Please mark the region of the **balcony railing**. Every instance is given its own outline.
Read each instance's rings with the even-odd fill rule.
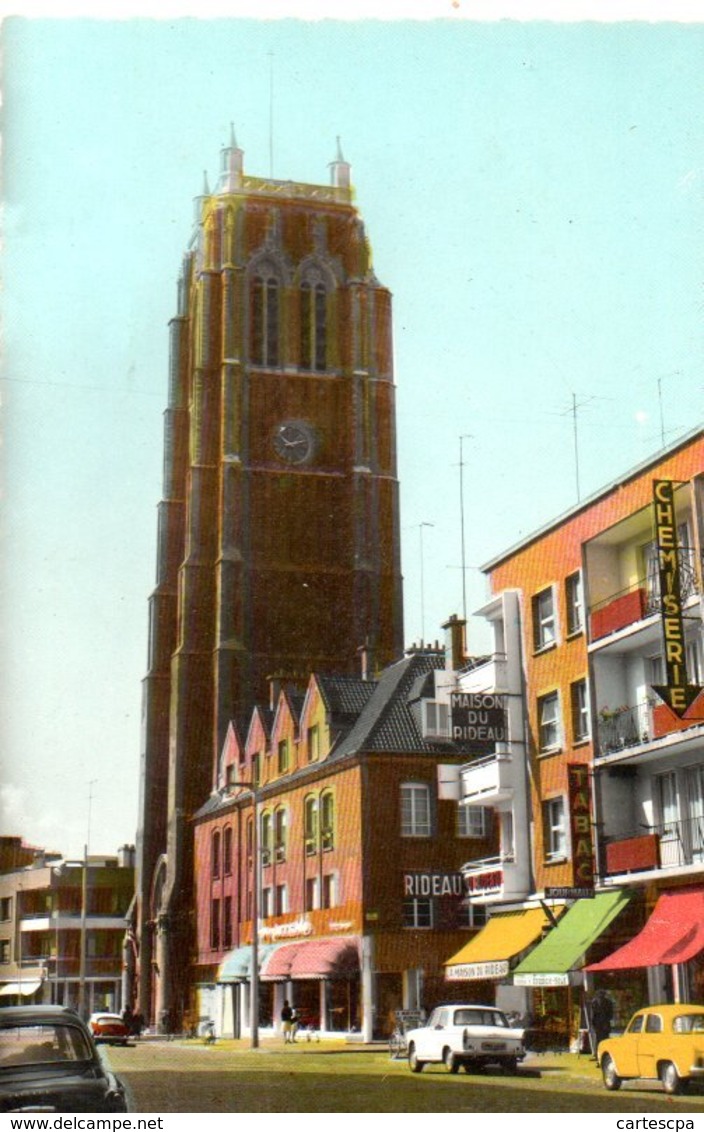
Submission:
[[[639,579],[634,585],[610,595],[590,608],[591,641],[597,640],[659,612],[661,607],[659,576],[655,575],[647,578]],[[694,552],[691,548],[680,548],[679,563],[680,595],[682,603],[701,590]]]
[[[625,706],[612,710],[603,707],[598,714],[597,731],[597,740],[598,754],[604,756],[634,746],[649,742],[653,733],[650,704],[645,703],[632,707]]]
[[[704,863],[704,816],[650,825],[642,825],[625,836],[606,838],[604,842],[604,875],[612,875],[656,869],[666,870]]]

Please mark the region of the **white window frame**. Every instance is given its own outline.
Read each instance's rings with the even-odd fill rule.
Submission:
[[[486,837],[489,826],[489,814],[486,807],[480,806],[470,806],[458,801],[457,808],[456,836],[462,838],[471,838],[476,839]]]
[[[544,819],[546,850],[546,859],[550,861],[567,859],[568,854],[567,831],[567,812],[564,796],[559,796],[548,799],[544,802]]]
[[[423,736],[449,738],[451,734],[450,704],[440,701],[423,699],[422,703],[423,721]]]
[[[570,686],[571,716],[573,739],[575,743],[581,743],[586,741],[590,738],[591,732],[588,686],[586,677],[573,682]],[[579,703],[577,693],[580,689]]]
[[[306,905],[306,911],[311,911],[320,909],[320,884],[318,876],[314,876],[305,878],[305,891],[304,893]]]
[[[567,632],[569,636],[575,636],[584,631],[584,607],[582,570],[580,569],[567,577],[565,581],[565,593],[567,613]]]
[[[539,652],[552,647],[557,643],[557,604],[555,598],[554,586],[549,585],[534,595],[532,601],[534,640],[534,650]]]
[[[422,837],[426,838],[432,836],[431,792],[429,784],[422,782],[403,782],[400,787],[401,833],[401,837]],[[419,813],[419,808],[425,808],[425,813]],[[421,807],[420,798],[424,799]]]
[[[562,744],[562,734],[560,700],[559,692],[555,690],[538,697],[538,726],[539,748],[540,753],[553,752],[560,749]],[[554,716],[545,718],[545,709],[548,704],[554,704]],[[546,735],[547,728],[554,729],[554,742],[545,740],[550,736]]]
[[[403,902],[403,925],[404,929],[425,930],[430,930],[434,927],[435,917],[434,900],[429,897],[406,897]]]

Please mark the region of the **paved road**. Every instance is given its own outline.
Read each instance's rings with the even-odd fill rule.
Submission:
[[[221,1042],[212,1047],[197,1043],[150,1041],[126,1048],[110,1048],[106,1057],[127,1083],[134,1113],[209,1112],[595,1112],[694,1114],[704,1114],[704,1096],[665,1098],[657,1086],[629,1083],[619,1094],[605,1092],[595,1065],[588,1058],[535,1056],[516,1077],[491,1074],[450,1076],[441,1067],[427,1067],[422,1075],[411,1075],[404,1061],[391,1061],[385,1051],[349,1048],[339,1043],[304,1044],[283,1048],[279,1042],[251,1052],[243,1043]]]

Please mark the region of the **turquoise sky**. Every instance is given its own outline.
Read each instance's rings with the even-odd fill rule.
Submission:
[[[339,134],[374,250],[375,272],[393,290],[407,641],[436,636],[449,612],[462,611],[458,441],[463,433],[467,563],[475,567],[577,501],[572,405],[576,398],[580,489],[584,497],[702,421],[703,24],[380,22],[10,19],[3,26],[4,335],[3,397],[2,775],[3,830],[70,853],[83,851],[92,778],[91,846],[106,853],[135,837],[141,689],[146,660],[147,597],[154,580],[156,508],[161,493],[162,415],[166,400],[168,319],[175,313],[175,281],[191,233],[192,203],[207,170],[212,182],[233,120],[249,173],[274,177],[325,183]],[[483,577],[473,568],[466,573],[469,610],[485,600]],[[472,623],[470,645],[484,647],[482,628]]]

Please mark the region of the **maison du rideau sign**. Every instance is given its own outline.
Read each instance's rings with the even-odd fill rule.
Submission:
[[[496,694],[453,692],[450,696],[452,737],[454,741],[471,747],[474,751],[489,752],[494,750],[496,743],[507,741],[506,713],[502,697]]]
[[[653,685],[653,690],[659,695],[675,714],[682,718],[702,689],[699,685],[689,684],[687,676],[679,559],[677,522],[674,498],[674,483],[670,480],[654,480],[653,485],[656,539],[658,552],[661,609],[667,683],[663,685]]]

